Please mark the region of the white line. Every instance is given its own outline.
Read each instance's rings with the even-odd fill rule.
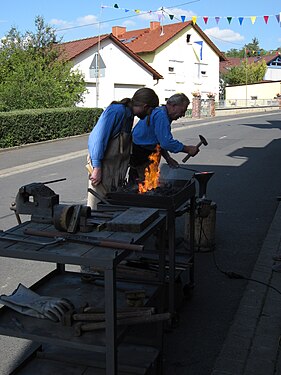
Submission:
[[[7,168],[0,171],[0,178],[7,177],[15,174],[24,172],[44,167],[50,165],[55,164],[80,157],[88,155],[87,154],[87,150],[81,150],[83,151],[79,151],[66,154],[62,156],[58,156],[49,158],[47,159],[41,160],[23,165],[18,166],[10,168]],[[85,158],[85,162],[86,164],[86,160]]]

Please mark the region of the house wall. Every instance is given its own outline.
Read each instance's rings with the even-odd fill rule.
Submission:
[[[251,100],[251,97],[257,97],[258,100],[273,100],[277,93],[281,93],[281,84],[280,80],[275,82],[268,82],[255,84],[234,86],[227,86],[225,92],[226,90],[226,101],[245,99]]]
[[[277,81],[281,80],[281,68],[279,67],[274,67],[268,66],[264,77],[264,80],[268,80]]]
[[[155,53],[140,54],[140,56],[164,77],[154,88],[158,95],[161,103],[165,103],[166,99],[175,93],[179,92],[183,92],[191,99],[191,92],[196,91],[200,91],[204,99],[207,93],[211,92],[215,93],[218,99],[219,87],[219,56],[213,50],[191,26],[178,34],[169,42],[157,49]],[[200,46],[195,41],[203,41],[202,52],[202,61],[200,58]],[[187,33],[191,35],[189,44],[186,39]],[[159,28],[159,38],[161,38],[161,28]]]
[[[105,69],[101,73],[99,78],[91,78],[89,68],[93,60],[95,55],[98,51],[97,47],[94,47],[87,51],[86,51],[73,60],[74,66],[73,68],[83,72],[89,93],[84,95],[84,103],[79,103],[78,106],[89,107],[99,107],[104,108],[109,105],[112,100],[120,100],[126,97],[132,97],[135,91],[140,88],[146,86],[152,88],[155,82],[151,73],[146,70],[143,66],[138,63],[117,46],[109,40],[101,42],[100,51],[100,55],[105,65]]]

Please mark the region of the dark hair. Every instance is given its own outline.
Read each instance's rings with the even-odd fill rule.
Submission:
[[[138,89],[135,93],[132,98],[132,102],[134,105],[141,104],[146,104],[153,108],[159,106],[159,99],[156,93],[152,89],[144,87],[145,88]]]
[[[173,95],[169,98],[168,98],[166,103],[172,105],[178,105],[185,104],[189,105],[190,103],[190,101],[188,97],[183,93],[178,93]]]
[[[129,98],[123,98],[122,100],[118,101],[112,101],[111,104],[125,104],[123,105],[128,106],[129,102],[130,104],[132,100]]]

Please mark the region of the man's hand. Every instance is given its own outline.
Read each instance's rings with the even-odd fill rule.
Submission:
[[[102,177],[102,172],[101,167],[95,167],[94,166],[93,171],[89,178],[90,178],[91,182],[93,186],[97,186],[101,181]]]
[[[194,156],[200,151],[198,147],[194,145],[185,145],[183,151],[184,152],[190,155],[190,156]]]

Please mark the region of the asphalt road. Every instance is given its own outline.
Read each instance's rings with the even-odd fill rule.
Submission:
[[[245,280],[232,280],[225,277],[216,267],[215,262],[221,269],[234,271],[249,276],[258,255],[277,206],[276,196],[280,195],[281,187],[280,161],[281,157],[281,130],[280,111],[222,117],[212,119],[181,122],[174,127],[174,136],[187,144],[196,144],[199,140],[197,135],[201,134],[210,142],[207,147],[202,147],[200,153],[188,163],[191,168],[216,172],[208,184],[207,196],[217,204],[216,227],[216,247],[214,252],[196,254],[195,263],[195,271],[196,285],[192,297],[183,307],[180,312],[180,323],[178,327],[165,335],[165,375],[176,374],[206,375],[210,373],[224,341],[230,324],[234,316],[246,284]],[[46,181],[65,177],[66,181],[50,185],[54,191],[60,195],[60,203],[86,203],[87,180],[85,162],[87,135],[64,140],[29,146],[0,152],[0,229],[6,230],[17,224],[14,214],[9,208],[10,204],[14,199],[20,186],[32,182]],[[28,286],[32,284],[53,268],[51,264],[1,258],[0,269],[0,294],[10,294],[20,282]],[[8,374],[29,346],[29,341],[0,336],[0,374]],[[171,171],[170,177],[191,177],[191,172],[181,170]],[[175,157],[179,162],[183,158],[182,154]]]

